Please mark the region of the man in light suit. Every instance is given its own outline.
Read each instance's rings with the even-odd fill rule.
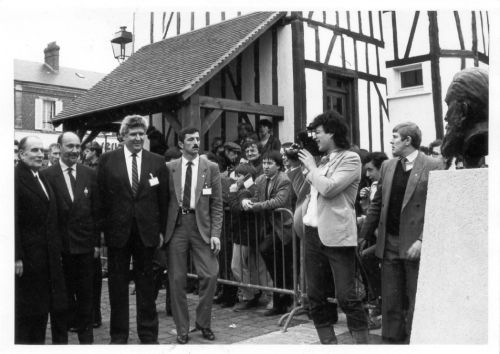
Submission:
[[[392,153],[396,158],[386,161],[382,165],[376,193],[370,205],[360,236],[361,250],[367,240],[371,239],[374,232],[378,226],[378,234],[375,251],[376,256],[382,260],[382,336],[384,341],[388,343],[408,343],[410,338],[418,275],[429,173],[431,170],[442,169],[441,161],[428,157],[419,151],[421,140],[421,132],[417,125],[407,121],[394,127],[392,138]]]
[[[52,344],[67,344],[68,338],[65,320],[65,315],[67,300],[61,258],[61,242],[57,229],[57,208],[54,194],[45,177],[39,174],[43,161],[43,144],[39,137],[29,136],[22,139],[19,144],[20,161],[15,169],[15,303],[15,344],[44,344],[48,317],[50,311],[52,339]]]
[[[333,274],[338,304],[346,315],[348,327],[356,344],[366,344],[368,340],[368,324],[361,300],[357,295],[355,289],[355,271],[357,236],[356,216],[354,204],[361,175],[361,161],[356,153],[349,151],[348,129],[344,118],[335,111],[328,111],[316,117],[307,129],[314,131],[319,151],[327,154],[317,167],[314,157],[305,149],[299,151],[299,157],[304,167],[306,177],[311,185],[311,192],[302,205],[303,220],[305,230],[307,294],[310,302],[310,313],[322,344],[336,344],[337,342],[333,326],[332,309],[326,299],[330,286],[325,286],[325,269],[330,267]]]
[[[170,173],[169,186],[171,191],[168,203],[168,218],[165,236],[168,258],[169,284],[171,293],[172,311],[177,331],[177,343],[182,344],[188,343],[189,319],[186,292],[188,251],[191,250],[199,282],[199,302],[196,312],[196,329],[201,330],[203,338],[214,341],[215,337],[210,327],[211,323],[211,308],[216,289],[218,271],[219,267],[217,257],[220,250],[220,237],[223,219],[223,207],[221,187],[221,180],[218,165],[199,155],[200,138],[199,129],[192,127],[187,127],[179,132],[179,146],[182,151],[182,157],[166,163]]]
[[[58,211],[58,226],[59,236],[62,241],[62,258],[68,298],[68,304],[72,305],[68,312],[68,321],[76,327],[80,344],[93,344],[93,312],[92,303],[93,295],[94,257],[99,258],[99,235],[97,229],[97,184],[95,171],[77,162],[80,152],[80,138],[72,132],[65,132],[58,137],[58,144],[60,148],[60,161],[43,171],[42,175],[46,177],[54,193]]]
[[[97,175],[100,205],[100,227],[104,232],[104,237],[108,250],[109,293],[111,309],[110,332],[112,344],[126,344],[129,336],[129,303],[128,292],[130,259],[133,259],[133,272],[136,289],[137,319],[137,329],[139,340],[144,344],[156,344],[158,335],[158,319],[155,301],[155,289],[153,269],[153,256],[155,249],[163,244],[163,233],[166,227],[168,190],[168,173],[162,156],[144,150],[143,145],[148,123],[144,117],[136,115],[124,117],[120,127],[120,134],[124,141],[124,147],[102,155],[99,162]]]

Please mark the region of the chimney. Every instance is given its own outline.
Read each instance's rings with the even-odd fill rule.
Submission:
[[[47,47],[44,51],[45,57],[45,64],[55,71],[59,71],[59,53],[60,47],[55,43],[57,42],[52,42],[47,45]]]

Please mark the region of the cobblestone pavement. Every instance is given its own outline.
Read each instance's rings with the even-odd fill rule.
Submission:
[[[189,344],[290,344],[320,344],[312,323],[305,314],[297,315],[291,322],[287,332],[282,332],[278,323],[280,316],[265,317],[262,313],[266,310],[264,302],[260,307],[252,311],[235,312],[230,308],[222,308],[218,305],[214,305],[212,311],[212,328],[216,337],[215,341],[206,341],[198,330],[189,334]],[[175,326],[172,317],[166,316],[165,305],[165,290],[161,290],[158,297],[157,306],[159,318],[159,336],[158,340],[160,344],[176,344]],[[102,315],[102,326],[94,331],[94,344],[108,344],[110,339],[109,332],[109,316],[110,312],[107,283],[105,279],[103,283],[101,307]],[[136,329],[136,316],[135,295],[129,295],[130,303],[130,329],[129,344],[139,344]],[[344,314],[340,312],[338,323],[335,328],[340,344],[352,344],[352,339],[348,331]],[[195,313],[198,297],[192,294],[188,294],[188,302],[190,314],[191,326],[194,327]],[[370,344],[380,343],[380,330],[370,331]],[[77,334],[69,332],[69,344],[78,344]],[[50,328],[47,328],[47,343],[51,343],[50,334]],[[133,290],[133,284],[129,289],[130,294]]]

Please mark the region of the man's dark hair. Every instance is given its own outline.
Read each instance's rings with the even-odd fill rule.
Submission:
[[[193,134],[197,132],[199,133],[199,129],[195,127],[191,126],[189,127],[184,128],[179,132],[178,137],[178,141],[183,142],[184,142],[185,136],[188,134]]]
[[[371,162],[377,169],[380,169],[383,162],[384,161],[388,159],[388,156],[383,152],[372,152],[367,156],[366,161],[364,164]]]
[[[435,140],[430,143],[428,149],[429,147],[429,153],[432,153],[433,152],[433,148],[436,147],[440,146],[442,145],[442,141],[441,139],[437,139]]]
[[[323,113],[315,117],[312,123],[309,123],[308,130],[313,130],[322,125],[325,133],[333,134],[333,140],[338,148],[345,149],[349,149],[350,145],[348,134],[348,127],[344,118],[344,117],[337,112],[332,110]]]
[[[55,148],[60,149],[62,145],[63,144],[59,142],[59,136],[57,142],[58,143],[51,143],[48,148],[48,151],[51,152]],[[63,132],[61,135],[64,134]]]
[[[283,160],[280,152],[276,150],[267,150],[262,156],[262,161],[266,160],[272,160],[278,165],[280,169],[283,168]]]
[[[420,128],[416,124],[412,122],[405,122],[399,124],[394,127],[392,132],[400,134],[402,140],[404,140],[411,136],[411,144],[417,151],[420,147],[422,135]]]
[[[256,146],[260,155],[262,152],[262,148],[260,144],[255,140],[251,139],[251,140],[245,142],[242,147],[242,151],[245,152],[247,148],[253,145],[257,145]]]
[[[257,171],[251,164],[245,163],[244,164],[240,164],[234,169],[235,174],[239,174],[245,176],[249,174],[254,180],[257,176]]]
[[[24,151],[26,149],[27,141],[29,137],[30,136],[26,136],[22,138],[19,142],[18,146],[18,150],[22,150]]]
[[[19,145],[19,142],[16,138],[14,141],[14,145]]]
[[[243,128],[248,132],[246,133],[251,133],[253,132],[253,128],[252,127],[249,123],[243,122],[238,124],[237,128],[239,131],[242,127]]]
[[[264,120],[260,120],[259,123],[260,126],[265,126],[269,128],[270,129],[272,129],[273,125],[273,124],[270,120],[266,119],[262,119]]]

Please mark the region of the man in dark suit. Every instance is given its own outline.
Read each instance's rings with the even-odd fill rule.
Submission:
[[[57,211],[55,197],[46,179],[38,173],[42,165],[43,159],[43,143],[38,137],[30,136],[22,139],[19,144],[20,161],[15,169],[15,323],[15,344],[45,344],[45,334],[49,311],[51,318],[52,340],[54,344],[65,344],[68,340],[64,315],[66,308],[66,294],[61,259],[61,246],[57,230]]]
[[[204,338],[213,341],[215,337],[210,327],[211,323],[211,310],[216,287],[219,268],[217,257],[220,250],[220,237],[223,219],[223,208],[220,173],[217,164],[210,161],[204,156],[199,156],[200,135],[198,128],[188,127],[179,132],[179,145],[183,154],[181,158],[168,162],[167,166],[170,172],[169,187],[171,191],[168,206],[168,219],[165,237],[165,241],[167,245],[169,280],[171,294],[172,311],[177,331],[177,343],[182,344],[188,343],[189,319],[186,292],[188,250],[191,249],[199,283],[199,302],[196,312],[196,329],[200,329]]]
[[[99,257],[99,236],[96,223],[97,217],[96,211],[97,185],[95,171],[77,162],[80,152],[80,138],[72,132],[66,132],[59,135],[58,142],[60,149],[60,161],[42,172],[54,192],[58,210],[58,216],[59,236],[62,241],[62,258],[68,298],[68,304],[71,305],[68,312],[68,321],[76,327],[80,344],[93,344],[93,310],[92,306],[93,294],[93,278],[94,272],[93,265],[94,257]]]
[[[409,343],[413,313],[415,302],[426,201],[429,171],[443,168],[441,162],[425,155],[419,151],[421,140],[421,132],[416,124],[408,122],[399,124],[393,128],[392,142],[392,152],[395,158],[384,162],[381,167],[377,190],[368,210],[361,233],[361,249],[366,241],[371,239],[376,228],[378,227],[378,234],[375,251],[376,256],[382,260],[382,336],[384,341],[388,343]]]
[[[280,171],[283,167],[283,160],[279,151],[271,150],[263,154],[262,158],[263,174],[256,179],[253,189],[253,198],[242,200],[242,207],[246,210],[251,210],[255,212],[262,212],[262,216],[265,220],[262,232],[264,236],[259,248],[268,270],[275,284],[279,288],[293,289],[293,257],[292,232],[293,218],[287,214],[283,213],[283,218],[278,215],[273,215],[273,210],[280,208],[286,208],[291,210],[291,201],[292,185],[286,174]],[[273,307],[265,312],[263,316],[271,316],[286,313],[287,307],[291,305],[293,300],[290,295],[273,292]]]
[[[128,292],[130,259],[133,259],[133,270],[136,289],[137,319],[137,332],[141,343],[157,343],[158,331],[158,319],[155,302],[153,268],[153,256],[156,248],[163,244],[163,231],[166,227],[168,190],[167,181],[168,174],[163,157],[144,150],[143,145],[148,123],[144,117],[136,115],[124,117],[119,131],[124,141],[124,147],[102,155],[99,162],[97,175],[100,205],[100,227],[104,232],[104,237],[108,250],[109,295],[111,308],[110,330],[111,344],[126,344],[129,336],[129,305]]]

